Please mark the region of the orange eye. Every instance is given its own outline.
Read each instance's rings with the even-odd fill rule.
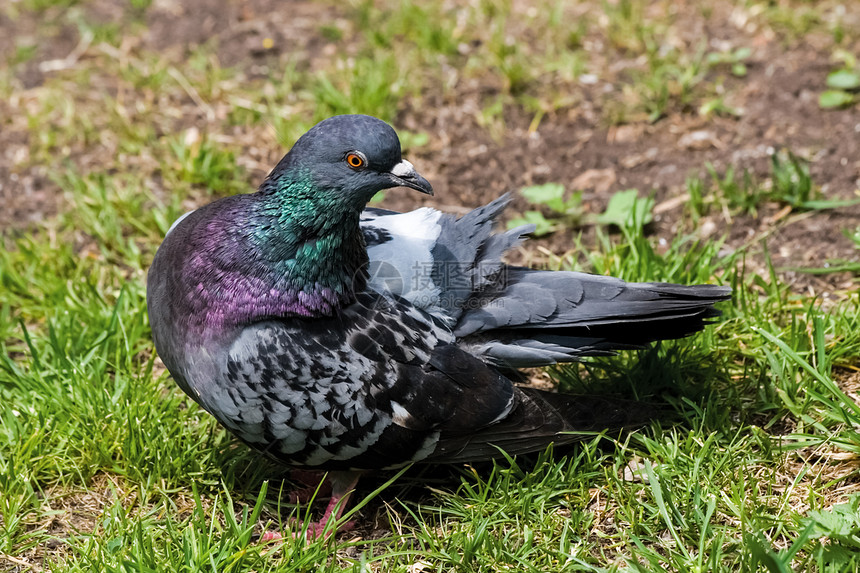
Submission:
[[[358,169],[364,167],[366,163],[365,159],[360,155],[356,153],[349,153],[346,157],[347,164],[354,169]]]

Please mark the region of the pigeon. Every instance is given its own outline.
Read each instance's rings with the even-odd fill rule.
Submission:
[[[366,206],[378,191],[401,186],[432,196],[433,188],[402,155],[396,130],[380,119],[362,115],[340,115],[322,121],[301,136],[254,193],[225,197],[182,216],[169,230],[153,261],[147,277],[147,306],[155,348],[178,386],[244,443],[290,468],[327,472],[333,493],[323,518],[308,531],[320,535],[330,517],[338,520],[359,476],[366,471],[399,468],[412,463],[471,463],[533,452],[581,439],[583,432],[626,426],[631,407],[608,398],[565,395],[515,384],[519,369],[569,362],[694,334],[720,314],[714,304],[731,298],[729,287],[625,282],[615,278],[577,272],[534,270],[504,263],[502,257],[535,229],[529,225],[499,232],[497,223],[511,198],[504,196],[459,218],[426,206],[404,214]]]

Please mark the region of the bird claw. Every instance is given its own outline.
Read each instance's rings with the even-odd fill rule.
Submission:
[[[313,490],[312,494],[322,493],[318,490],[331,489],[331,497],[320,521],[309,523],[305,532],[306,541],[312,541],[321,537],[327,538],[336,532],[349,531],[355,527],[356,521],[348,521],[338,526],[336,524],[343,512],[361,473],[353,472],[330,472],[324,483],[317,487],[290,493],[292,501],[294,494],[297,500],[302,493],[308,490]],[[279,532],[266,531],[261,536],[260,541],[265,542],[277,541],[284,538]],[[319,473],[301,471],[292,475],[297,481],[303,481],[307,484],[307,479],[319,479],[309,475]],[[292,539],[300,537],[302,533],[292,533]],[[293,525],[299,522],[294,518],[288,521]],[[313,499],[315,495],[311,495],[308,499]],[[330,521],[334,522],[329,526]]]

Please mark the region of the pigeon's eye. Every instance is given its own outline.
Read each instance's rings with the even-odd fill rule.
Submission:
[[[363,155],[356,152],[352,152],[346,155],[346,161],[351,168],[356,169],[360,169],[366,166],[366,160]]]

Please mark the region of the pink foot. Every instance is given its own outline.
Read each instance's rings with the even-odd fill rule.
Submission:
[[[309,525],[306,534],[307,540],[310,541],[325,536],[326,539],[333,534],[349,531],[355,528],[356,524],[355,520],[348,521],[336,528],[334,527],[329,527],[327,531],[326,529],[328,522],[323,520],[320,520]]]
[[[354,529],[356,525],[356,520],[351,520],[343,524],[337,528],[331,527],[326,531],[328,522],[322,520],[309,524],[306,533],[306,540],[312,541],[323,536],[327,538],[334,533],[338,533],[350,531]],[[280,532],[268,530],[263,533],[260,538],[260,543],[266,543],[282,541],[284,538]],[[301,533],[298,531],[292,534],[292,538],[300,537]],[[292,520],[292,523],[297,524],[297,520]]]
[[[332,525],[326,529],[330,520],[337,521],[342,515],[354,488],[360,476],[360,472],[329,472],[324,483],[318,487],[310,487],[290,493],[291,504],[302,500],[303,494],[309,492],[308,497],[303,501],[309,501],[317,493],[322,493],[327,490],[331,490],[331,497],[321,519],[308,525],[306,535],[308,542],[323,536],[327,537],[334,533],[351,530],[356,526],[356,521],[349,521],[336,528]],[[274,531],[266,531],[261,535],[260,542],[272,542],[284,539],[282,534]],[[302,472],[302,476],[291,475],[295,480],[307,484],[307,477],[315,472]],[[294,538],[299,535],[293,533]],[[296,520],[290,520],[295,524]]]
[[[333,534],[338,530],[334,527],[325,528],[331,519],[335,521],[340,519],[348,503],[349,499],[360,476],[359,472],[329,472],[327,481],[331,482],[331,497],[322,517],[319,521],[309,524],[306,535],[309,540]],[[339,531],[346,531],[354,528],[356,522],[352,521],[340,525]]]

